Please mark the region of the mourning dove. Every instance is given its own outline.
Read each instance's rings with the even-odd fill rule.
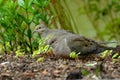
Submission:
[[[46,44],[50,45],[53,49],[53,53],[58,56],[69,57],[70,53],[70,52],[75,51],[76,53],[80,52],[80,55],[84,55],[95,54],[102,52],[106,50],[110,50],[115,48],[109,47],[107,47],[102,45],[97,42],[95,42],[95,41],[79,35],[77,34],[71,33],[67,31],[63,30],[53,29],[49,29],[44,25],[46,24],[39,24],[35,30],[35,32],[38,32],[41,36],[42,37],[44,38],[49,36],[52,35],[52,38],[48,39],[46,43]]]

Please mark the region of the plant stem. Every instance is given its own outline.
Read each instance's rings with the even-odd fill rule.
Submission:
[[[31,37],[29,37],[30,47],[30,53],[32,54],[33,53],[32,46]],[[26,10],[27,20],[29,21],[28,12],[27,8]],[[28,28],[30,31],[30,24],[28,21],[27,26],[28,24]],[[31,35],[30,34],[30,36],[31,36]]]

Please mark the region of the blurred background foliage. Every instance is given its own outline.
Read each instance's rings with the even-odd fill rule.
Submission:
[[[120,41],[120,15],[120,1],[118,0],[0,0],[0,51],[3,52],[7,53],[14,52],[18,50],[20,50],[26,53],[33,53],[34,50],[38,49],[38,47],[40,36],[36,34],[33,35],[32,32],[37,24],[39,24],[39,21],[42,20],[49,26],[47,27],[53,28],[69,30],[81,35],[97,40],[104,41]]]

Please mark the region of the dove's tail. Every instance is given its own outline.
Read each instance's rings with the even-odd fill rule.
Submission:
[[[106,50],[115,50],[117,48],[113,47],[101,46],[99,46],[96,50],[95,52],[98,53],[104,52]]]
[[[113,44],[111,43],[117,44],[119,42],[115,41],[111,41],[113,42],[97,42],[100,44]]]

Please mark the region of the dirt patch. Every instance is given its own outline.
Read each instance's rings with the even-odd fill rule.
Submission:
[[[116,62],[114,62],[112,61],[114,60],[109,57],[104,58],[106,59],[101,59],[101,58],[96,56],[86,57],[79,59],[74,60],[58,58],[54,57],[46,57],[44,61],[40,62],[36,62],[36,59],[34,59],[30,56],[25,56],[21,58],[15,58],[14,55],[1,55],[0,58],[0,80],[64,80],[81,79],[86,80],[91,78],[92,79],[96,79],[94,80],[101,79],[120,79],[120,60],[118,59],[116,59]]]

